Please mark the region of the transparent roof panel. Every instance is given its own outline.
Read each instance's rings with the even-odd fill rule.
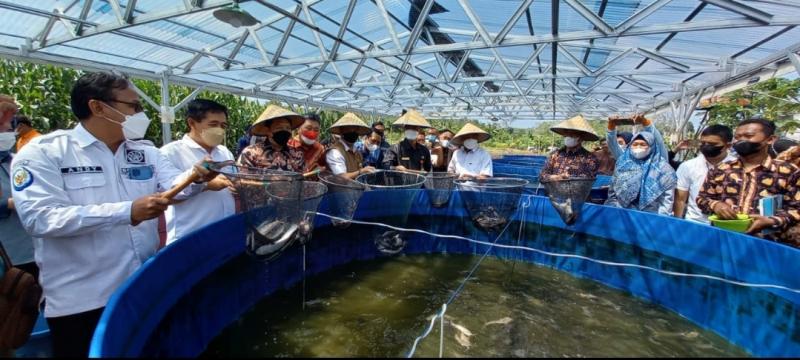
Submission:
[[[658,106],[679,97],[679,85],[686,84],[688,93],[716,85],[730,76],[730,71],[755,71],[765,66],[791,66],[787,56],[800,50],[800,8],[795,1],[719,0],[713,4],[700,0],[570,0],[529,2],[500,0],[280,0],[240,2],[240,7],[260,23],[238,27],[219,19],[234,2],[221,0],[189,1],[139,0],[129,9],[130,0],[0,1],[0,17],[5,25],[0,34],[0,55],[92,69],[115,69],[158,80],[165,72],[172,81],[253,96],[357,110],[398,113],[401,106],[417,106],[437,117],[472,117],[481,121],[496,116],[524,121],[552,119],[554,108],[558,117],[579,113],[623,112]],[[471,103],[472,112],[466,112],[466,102]]]

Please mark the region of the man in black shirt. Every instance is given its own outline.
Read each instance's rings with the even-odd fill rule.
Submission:
[[[430,152],[427,147],[417,143],[416,139],[420,131],[431,126],[423,116],[411,108],[392,125],[404,128],[404,138],[400,143],[390,146],[384,156],[383,167],[393,170],[403,171],[412,170],[430,172],[432,166]]]

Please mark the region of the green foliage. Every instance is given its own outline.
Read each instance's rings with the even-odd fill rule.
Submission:
[[[721,124],[733,127],[743,118],[748,118],[760,112],[765,119],[775,121],[779,131],[783,133],[790,132],[800,128],[800,123],[793,119],[793,115],[800,112],[800,79],[789,80],[782,78],[774,78],[755,84],[744,89],[737,90],[724,95],[709,112],[709,124]],[[737,119],[737,113],[741,114]]]
[[[29,63],[2,61],[0,65],[0,93],[7,94],[14,96],[20,105],[20,113],[29,116],[36,127],[44,132],[72,127],[75,121],[70,108],[70,91],[79,73],[74,70],[45,65],[37,65]]]

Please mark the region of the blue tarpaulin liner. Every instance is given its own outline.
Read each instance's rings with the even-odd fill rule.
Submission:
[[[90,355],[94,357],[129,356],[198,356],[215,336],[265,296],[298,283],[301,279],[302,252],[299,246],[293,246],[272,263],[264,264],[244,255],[244,220],[239,214],[200,229],[161,251],[114,293],[107,306],[93,339]],[[545,197],[523,195],[520,208],[510,229],[497,243],[516,244],[520,233],[520,245],[558,253],[576,254],[607,261],[637,264],[669,271],[710,275],[741,282],[782,285],[794,289],[800,288],[800,251],[788,246],[681,220],[648,213],[586,204],[580,220],[566,228]],[[670,276],[647,269],[609,266],[581,259],[558,257],[514,249],[493,248],[489,255],[545,265],[625,291],[674,311],[702,327],[712,330],[756,356],[800,356],[800,294],[788,290],[745,287],[711,279]],[[354,224],[345,230],[330,227],[328,218],[318,216],[314,237],[307,246],[307,276],[353,261],[382,257],[370,238],[371,226]],[[486,241],[488,237],[470,222],[457,191],[445,208],[431,208],[425,192],[417,192],[409,216],[409,227],[445,234],[454,234]],[[408,241],[404,253],[449,253],[482,254],[488,246],[467,241],[407,233]],[[372,191],[364,194],[354,219],[369,220],[393,215],[394,207],[386,206],[408,195],[403,191]]]

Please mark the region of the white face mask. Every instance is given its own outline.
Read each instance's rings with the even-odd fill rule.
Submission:
[[[201,134],[201,138],[205,144],[211,147],[215,147],[219,145],[224,141],[225,135],[225,130],[220,127],[214,127],[212,128],[208,128],[203,130]]]
[[[307,145],[313,145],[316,141],[317,140],[307,138],[301,134],[300,137],[303,143],[304,143]]]
[[[649,154],[650,152],[650,148],[645,148],[647,149],[641,148],[631,148],[631,154],[637,159],[642,159],[646,158]]]
[[[441,145],[446,148],[448,148],[450,144],[450,141],[448,140],[441,140]]]
[[[1,133],[0,134],[0,151],[7,151],[11,149],[14,145],[16,141],[15,133],[13,132],[3,132]]]
[[[374,151],[378,149],[378,145],[376,144],[371,144],[367,145],[367,147],[370,152]]]
[[[416,138],[418,134],[418,131],[409,129],[407,131],[406,129],[404,133],[405,139],[406,139],[410,141],[416,141]]]
[[[470,150],[473,150],[478,147],[478,140],[476,139],[468,139],[464,141],[464,147],[465,147]]]
[[[566,147],[571,148],[575,147],[579,145],[579,139],[574,137],[572,137],[566,136],[568,137],[564,137],[564,143]]]
[[[125,121],[122,123],[117,122],[106,117],[106,119],[122,126],[124,137],[129,140],[135,139],[139,139],[144,137],[151,121],[144,112],[140,112],[133,115],[126,115],[109,105],[107,106],[125,117]]]

